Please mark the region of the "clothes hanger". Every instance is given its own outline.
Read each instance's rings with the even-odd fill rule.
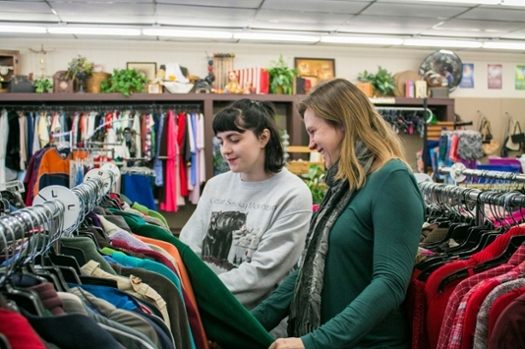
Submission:
[[[12,245],[16,243],[16,234],[12,227],[15,222],[15,218],[11,216],[4,220],[0,220],[0,231],[1,241],[3,241],[6,248],[4,248],[7,264],[4,277],[0,286],[0,292],[3,294],[5,298],[13,301],[20,307],[37,316],[43,317],[45,312],[45,308],[36,292],[28,289],[19,288],[14,285],[13,278],[15,275],[15,265],[17,261],[15,254],[15,250],[13,247],[13,254],[10,258],[9,254],[10,246],[7,240],[10,240]],[[7,231],[11,234],[12,239],[7,239]]]

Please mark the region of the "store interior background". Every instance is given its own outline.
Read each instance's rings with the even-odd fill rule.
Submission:
[[[474,4],[404,0],[329,1],[323,0],[223,0],[219,1],[197,0],[116,0],[111,3],[96,1],[0,1],[0,25],[38,25],[45,26],[74,25],[127,26],[139,28],[151,27],[155,22],[163,27],[186,29],[191,26],[197,29],[205,29],[259,32],[276,31],[301,34],[417,38],[436,38],[448,40],[498,40],[525,44],[525,7],[480,5]],[[379,65],[393,73],[418,69],[425,58],[438,49],[449,49],[456,53],[464,63],[473,63],[475,87],[471,89],[458,88],[449,95],[455,99],[455,111],[465,121],[473,121],[474,125],[468,128],[477,130],[481,113],[491,121],[493,135],[502,144],[508,113],[525,125],[525,90],[515,90],[515,65],[525,65],[525,50],[503,50],[433,47],[381,46],[325,43],[305,44],[290,42],[252,42],[243,40],[187,39],[147,36],[129,37],[77,35],[0,33],[0,49],[20,51],[20,73],[26,75],[32,72],[38,74],[40,55],[31,51],[46,50],[46,74],[49,78],[57,71],[67,69],[68,62],[78,55],[83,55],[96,64],[103,64],[107,73],[116,68],[125,68],[127,62],[157,62],[157,67],[168,62],[176,62],[188,69],[190,74],[205,77],[207,73],[207,64],[210,54],[230,52],[235,54],[235,68],[268,67],[282,55],[289,67],[293,67],[295,57],[323,58],[335,58],[336,76],[357,82],[357,74],[365,70],[376,72]],[[503,64],[502,90],[490,90],[487,83],[487,64]],[[422,141],[417,134],[403,138],[407,144],[409,156],[422,147]],[[415,156],[409,160],[415,164]],[[59,16],[51,12],[52,7]],[[64,22],[58,24],[57,17]]]

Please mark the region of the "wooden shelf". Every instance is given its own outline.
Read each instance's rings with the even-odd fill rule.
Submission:
[[[77,93],[46,93],[42,94],[38,93],[6,93],[0,95],[0,104],[15,102],[18,104],[21,102],[30,102],[34,103],[51,102],[59,102],[63,103],[76,102],[99,102],[103,103],[112,102],[144,102],[149,103],[153,101],[164,102],[196,101],[200,102],[207,101],[234,101],[243,98],[248,98],[256,100],[278,102],[295,102],[305,97],[298,95],[277,95],[273,94],[267,95],[256,95],[252,94],[248,95],[216,94],[198,94],[194,93],[188,94],[154,94],[138,93],[132,94],[129,98],[119,93],[102,93],[98,94],[92,93],[85,93],[81,94]]]

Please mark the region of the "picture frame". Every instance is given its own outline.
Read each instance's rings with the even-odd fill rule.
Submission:
[[[294,60],[295,69],[298,71],[297,76],[308,81],[309,82],[305,85],[309,87],[303,93],[307,93],[313,88],[320,83],[335,78],[335,59],[325,58],[311,58],[295,57]]]
[[[150,81],[154,79],[155,79],[157,68],[157,64],[154,62],[127,62],[126,64],[126,68],[129,69],[135,69],[142,74]]]
[[[157,82],[153,83],[148,83],[147,88],[147,93],[150,94],[159,94],[163,92],[161,84]]]

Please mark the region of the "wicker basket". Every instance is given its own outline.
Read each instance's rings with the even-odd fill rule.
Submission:
[[[104,72],[93,72],[87,79],[86,77],[85,83],[86,91],[89,93],[100,93],[101,91],[101,83],[106,80],[111,76],[111,74]]]
[[[290,172],[291,172],[297,175],[300,175],[308,173],[310,165],[317,165],[324,168],[324,163],[322,162],[314,162],[299,160],[292,160],[286,164],[286,166]]]

